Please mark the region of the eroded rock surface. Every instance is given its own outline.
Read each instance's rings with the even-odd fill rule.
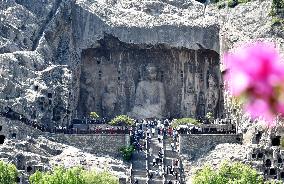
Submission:
[[[93,84],[90,75],[105,77],[103,73],[90,73],[84,83],[81,82],[82,75],[88,74],[81,65],[84,61],[84,53],[103,48],[120,48],[122,53],[124,47],[115,47],[118,45],[100,45],[109,35],[126,45],[136,46],[145,50],[149,50],[153,47],[159,50],[161,45],[171,53],[173,49],[186,49],[192,51],[208,51],[217,55],[216,65],[209,60],[207,66],[212,66],[218,69],[214,75],[220,73],[218,55],[222,56],[227,51],[237,45],[254,40],[262,40],[271,41],[284,53],[283,30],[271,26],[271,18],[269,14],[272,0],[254,1],[231,8],[217,9],[216,5],[211,4],[206,7],[202,4],[192,0],[182,0],[172,1],[168,0],[148,1],[112,0],[46,0],[40,2],[36,0],[5,0],[0,2],[0,110],[4,113],[8,111],[16,112],[24,117],[37,122],[51,128],[57,125],[67,124],[74,115],[80,101],[81,89],[85,89],[83,85]],[[220,90],[220,78],[217,85],[205,69],[196,77],[199,81],[194,89],[200,89],[202,85],[205,93],[198,93],[197,97],[191,94],[192,88],[183,88],[189,91],[176,98],[184,99],[180,107],[189,115],[204,114],[216,106],[216,101],[207,102],[205,98],[218,99],[222,105],[222,98],[211,88]],[[15,144],[19,148],[30,149],[33,154],[37,154],[38,160],[45,159],[50,156],[53,151],[46,149],[29,147],[25,141]],[[89,62],[102,61],[111,64],[118,61],[123,57],[131,58],[129,53],[107,60],[103,52],[100,56]],[[121,93],[133,94],[140,79],[139,75],[122,89]],[[177,67],[176,69],[178,78],[183,80],[187,77],[186,72]],[[112,103],[116,102],[114,93],[110,89],[109,95],[115,99],[111,102],[107,102],[106,108],[112,109]],[[192,52],[187,57],[183,54],[179,54],[179,59],[185,61],[196,54]],[[5,149],[11,150],[14,154],[14,143],[8,141]],[[242,153],[231,151],[232,157],[244,158]],[[228,146],[229,150],[240,150],[244,147],[234,146]],[[195,107],[198,102],[207,109],[202,109]],[[92,89],[87,85],[86,90],[99,89],[94,84]],[[228,152],[227,148],[220,148],[221,152]],[[91,110],[101,107],[93,104]],[[131,105],[126,104],[127,110],[131,111]],[[159,77],[171,77],[161,73]],[[102,96],[103,86],[98,93]],[[207,84],[209,85],[201,84],[203,78]],[[114,76],[118,79],[118,70]],[[164,54],[160,49],[159,55]],[[140,70],[137,74],[144,74]],[[125,71],[132,70],[126,67]],[[187,110],[187,106],[193,107]],[[191,80],[184,83],[189,84]],[[207,94],[208,88],[211,92]]]

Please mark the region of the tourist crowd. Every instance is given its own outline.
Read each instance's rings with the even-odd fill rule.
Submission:
[[[146,165],[147,177],[149,180],[153,180],[157,179],[159,180],[163,179],[167,184],[176,184],[180,183],[180,174],[181,172],[179,159],[172,159],[171,163],[167,164],[164,157],[165,155],[163,140],[167,139],[171,141],[170,146],[172,152],[178,152],[178,131],[170,126],[171,125],[171,121],[167,119],[163,120],[144,120],[136,121],[136,125],[132,136],[133,140],[133,144],[138,152],[144,151],[146,155],[146,159],[148,164]],[[135,184],[139,184],[137,177],[134,181]],[[170,180],[166,180],[167,176],[172,176]]]

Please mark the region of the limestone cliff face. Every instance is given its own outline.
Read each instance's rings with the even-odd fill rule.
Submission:
[[[233,9],[229,8],[218,10],[215,5],[210,5],[205,8],[202,4],[189,0],[180,0],[176,1],[164,0],[154,1],[102,0],[44,0],[40,1],[34,0],[5,0],[0,2],[0,97],[0,103],[1,111],[11,110],[42,123],[50,126],[61,123],[66,123],[74,116],[80,96],[80,91],[82,78],[81,73],[82,53],[88,49],[102,48],[102,41],[108,34],[125,44],[139,45],[145,49],[161,44],[170,49],[209,50],[221,55],[229,49],[238,44],[256,39],[274,41],[284,54],[283,48],[284,40],[280,37],[282,33],[276,34],[271,27],[271,19],[268,15],[271,4],[271,1],[256,1],[238,6]],[[206,71],[201,70],[195,78],[199,80],[208,79]],[[196,86],[194,90],[210,87],[204,83],[204,87]],[[185,75],[184,72],[175,74],[183,79]],[[115,48],[115,45],[106,45],[107,48]],[[130,91],[136,89],[124,88]],[[222,80],[218,76],[219,83]],[[220,98],[218,103],[223,102]],[[194,99],[198,101],[198,96]],[[181,70],[177,67],[176,71]],[[95,73],[91,75],[100,75]]]

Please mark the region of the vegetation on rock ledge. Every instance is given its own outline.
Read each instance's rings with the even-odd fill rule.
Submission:
[[[191,118],[180,118],[182,119],[177,119],[173,121],[171,126],[174,128],[176,128],[181,125],[197,125],[201,123],[196,120],[197,119]]]
[[[134,124],[134,119],[133,119],[126,115],[120,115],[118,116],[117,116],[109,122],[110,125],[115,126],[122,126],[126,125],[129,126],[133,126]]]
[[[94,119],[99,118],[99,115],[95,112],[90,112],[90,117]]]
[[[132,155],[134,152],[134,146],[132,145],[130,146],[125,146],[120,149],[120,151],[122,154],[124,160],[129,161],[131,160],[132,156]]]
[[[272,16],[272,26],[280,26],[282,30],[283,28],[284,30],[284,0],[273,0],[272,3],[271,11],[270,12],[270,16]]]

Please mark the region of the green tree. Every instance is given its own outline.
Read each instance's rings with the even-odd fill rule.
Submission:
[[[100,183],[107,184],[118,184],[118,180],[119,179],[107,172],[105,172],[87,171],[80,167],[75,167],[67,169],[66,169],[62,167],[56,167],[53,172],[40,172],[38,171],[32,175],[31,175],[29,179],[31,184],[102,184]]]
[[[193,184],[249,184],[260,184],[264,183],[263,177],[258,174],[256,170],[247,165],[240,163],[236,162],[232,164],[228,164],[227,161],[220,166],[219,170],[215,170],[208,166],[206,166],[201,170],[196,173],[193,180]]]
[[[85,184],[116,184],[120,183],[118,182],[118,178],[105,171],[103,172],[99,172],[93,171],[87,172],[88,171],[84,172]]]
[[[11,164],[4,163],[3,161],[0,161],[0,183],[3,184],[16,184],[17,176],[18,176],[18,172],[15,165]]]

